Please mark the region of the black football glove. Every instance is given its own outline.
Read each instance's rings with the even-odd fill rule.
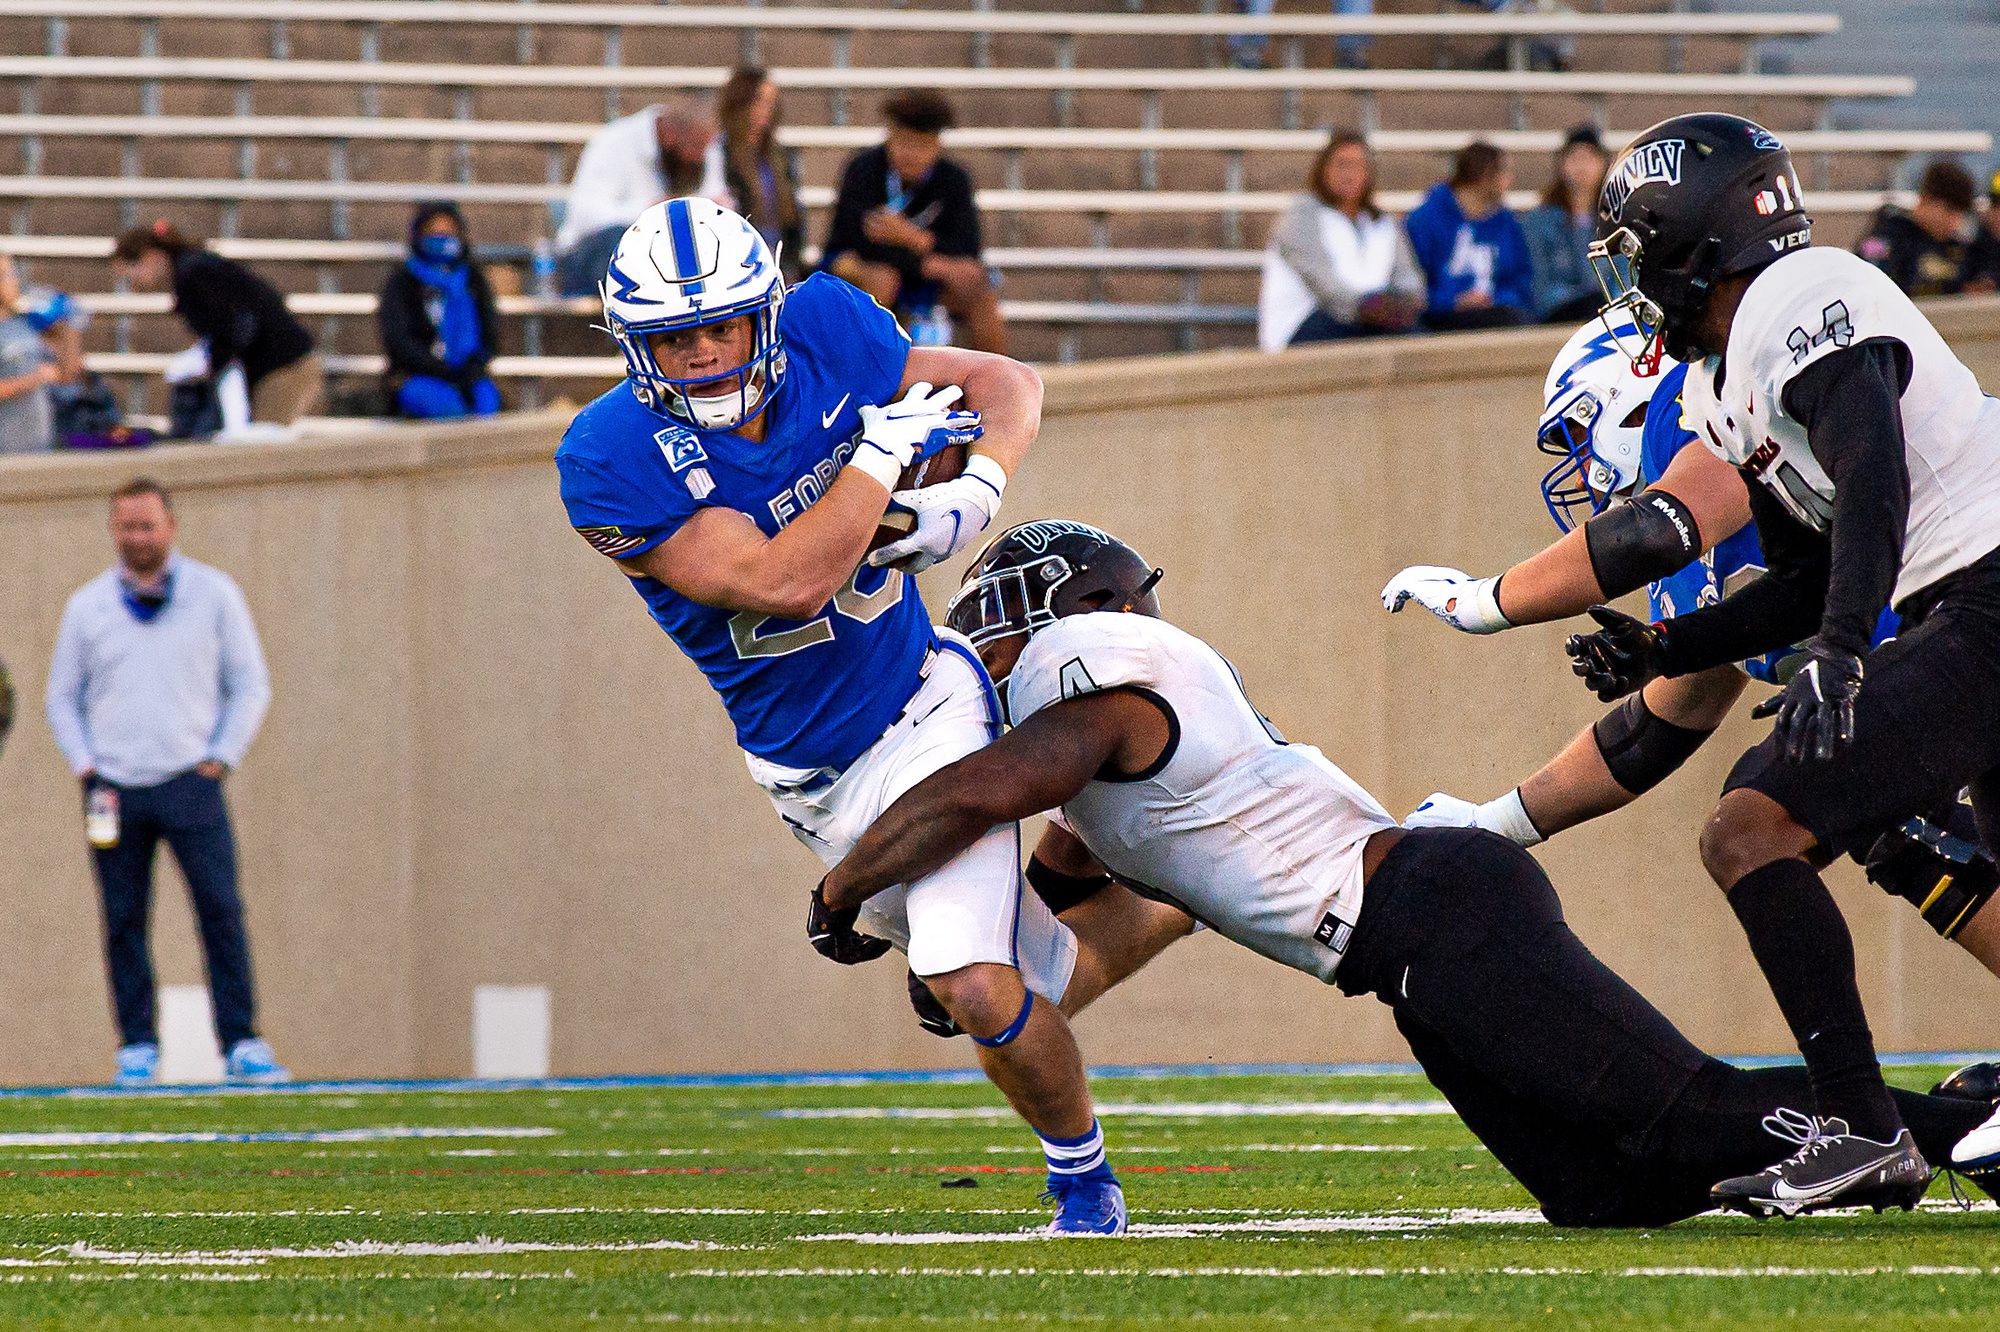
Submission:
[[[807,926],[808,938],[814,949],[823,956],[839,964],[853,966],[879,958],[891,948],[889,941],[857,932],[854,927],[858,918],[859,907],[836,911],[826,905],[823,894],[823,880],[812,891]]]
[[[922,979],[911,970],[907,975],[907,985],[910,1001],[921,1028],[939,1037],[948,1038],[964,1034],[963,1030]]]
[[[1590,607],[1588,613],[1601,627],[1597,633],[1570,636],[1564,647],[1572,659],[1572,670],[1601,701],[1610,702],[1639,690],[1648,682],[1665,674],[1665,631],[1604,605]]]
[[[1752,718],[1778,717],[1774,732],[1790,762],[1831,761],[1838,747],[1851,743],[1855,734],[1854,701],[1863,683],[1863,661],[1856,653],[1827,644],[1816,637],[1805,644],[1805,661],[1780,693],[1772,696],[1753,709]]]

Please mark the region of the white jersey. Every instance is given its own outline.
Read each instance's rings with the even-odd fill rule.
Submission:
[[[1168,748],[1148,771],[1126,780],[1096,779],[1063,807],[1064,822],[1113,874],[1137,890],[1180,907],[1218,932],[1274,960],[1330,982],[1362,906],[1362,852],[1370,835],[1399,826],[1371,796],[1312,746],[1287,744],[1251,705],[1231,664],[1206,643],[1166,622],[1136,613],[1099,612],[1067,617],[1033,635],[1008,680],[1009,708],[1014,724],[1061,700],[1119,687],[1138,691],[1164,706],[1172,724]]]
[[[1782,394],[1803,367],[1869,338],[1894,338],[1909,348],[1913,370],[1901,401],[1910,487],[1910,507],[1901,570],[1892,599],[1897,602],[2000,547],[2000,401],[1982,393],[1977,380],[1912,303],[1883,272],[1847,251],[1822,246],[1796,252],[1768,266],[1748,287],[1733,321],[1719,393],[1714,384],[1716,357],[1691,367],[1683,389],[1683,422],[1717,454],[1762,482],[1795,518],[1821,534],[1830,531],[1835,487],[1810,449],[1805,428],[1785,413]]]

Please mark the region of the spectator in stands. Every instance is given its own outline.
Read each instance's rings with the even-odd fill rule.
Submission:
[[[1236,68],[1259,69],[1266,65],[1269,37],[1265,34],[1234,34],[1227,39],[1231,62]],[[1338,68],[1363,69],[1368,67],[1372,37],[1358,34],[1344,34],[1335,39],[1335,61]],[[1374,13],[1374,0],[1332,0],[1333,13],[1340,16],[1366,16]],[[1236,0],[1241,13],[1262,18],[1274,13],[1276,0]]]
[[[941,134],[956,122],[952,106],[940,92],[913,89],[892,96],[882,108],[889,127],[885,143],[858,153],[845,167],[825,246],[823,267],[865,291],[907,319],[925,320],[931,307],[938,304],[966,328],[968,341],[976,349],[999,353],[1006,351],[1006,334],[989,275],[981,257],[980,223],[971,178],[962,166],[942,156]]]
[[[788,282],[798,280],[803,271],[804,236],[803,216],[796,199],[797,183],[789,158],[781,154],[775,140],[780,117],[779,91],[762,68],[745,66],[733,71],[717,96],[726,187],[737,212],[749,219],[779,258]]]
[[[1968,253],[1964,291],[1970,294],[1990,294],[2000,289],[2000,170],[1990,178],[1986,206],[1980,219],[1979,231]]]
[[[1595,236],[1597,201],[1610,160],[1595,128],[1586,124],[1570,131],[1556,157],[1553,174],[1540,205],[1523,216],[1521,223],[1528,247],[1533,274],[1534,316],[1540,322],[1574,324],[1595,315],[1603,300],[1586,254]]]
[[[1434,187],[1405,221],[1411,245],[1426,279],[1429,299],[1423,322],[1433,329],[1444,331],[1517,325],[1528,321],[1533,307],[1533,271],[1521,225],[1503,203],[1513,178],[1506,154],[1489,143],[1475,140],[1455,156],[1452,177]]]
[[[1888,275],[1911,297],[1925,297],[1959,293],[1965,284],[1970,250],[1978,229],[1973,217],[1976,187],[1970,173],[1954,160],[1940,159],[1929,163],[1920,179],[1917,200],[1909,211],[1887,205],[1878,213],[1868,234],[1858,244],[1855,252]]]
[[[278,1082],[287,1076],[255,1029],[250,958],[237,883],[236,851],[223,792],[224,777],[242,761],[271,700],[269,680],[258,637],[243,595],[229,575],[183,556],[173,547],[178,527],[168,492],[156,482],[137,478],[113,493],[110,525],[119,563],[76,591],[63,613],[49,674],[45,709],[59,749],[84,787],[87,823],[102,902],[105,949],[122,1045],[117,1054],[118,1079],[125,1084],[155,1081],[158,1062],[154,977],[147,937],[154,861],[159,841],[166,840],[188,883],[206,960],[217,1033],[231,1079]]]
[[[231,365],[239,365],[247,386],[250,420],[287,425],[317,409],[322,397],[325,376],[310,333],[287,309],[282,294],[246,267],[215,254],[162,220],[128,230],[118,237],[113,250],[114,271],[136,291],[173,293],[175,310],[205,346],[210,375],[218,380]]]
[[[53,443],[51,390],[64,376],[49,335],[52,326],[42,323],[28,308],[12,257],[0,256],[0,454],[47,450]]]
[[[419,205],[410,221],[408,258],[388,278],[378,300],[377,321],[388,364],[387,375],[399,411],[407,417],[431,419],[493,414],[501,409],[501,398],[488,369],[497,349],[498,321],[492,291],[473,258],[461,215],[455,204],[439,201]]]
[[[1307,192],[1296,195],[1273,227],[1265,255],[1258,316],[1259,345],[1268,352],[1303,343],[1407,331],[1424,305],[1424,282],[1401,226],[1375,206],[1375,165],[1364,135],[1337,130],[1318,155],[1307,178]]]
[[[712,109],[702,98],[676,96],[609,123],[590,138],[579,157],[556,242],[558,279],[563,296],[596,294],[623,231],[649,206],[668,198],[697,195],[729,203],[722,150]]]

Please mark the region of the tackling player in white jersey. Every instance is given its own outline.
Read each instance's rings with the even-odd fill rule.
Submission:
[[[1541,868],[1512,842],[1479,829],[1398,829],[1386,810],[1314,747],[1285,742],[1249,702],[1237,673],[1215,649],[1159,618],[1154,571],[1123,542],[1086,525],[1045,519],[1010,529],[984,551],[947,613],[1004,685],[1014,729],[992,745],[932,775],[890,806],[821,885],[828,902],[851,907],[946,860],[999,824],[1060,806],[1030,863],[1030,879],[1078,935],[1082,954],[1064,1007],[1073,1012],[1201,921],[1232,940],[1352,994],[1373,993],[1387,1005],[1431,1080],[1558,1225],[1662,1225],[1707,1209],[1717,1174],[1760,1168],[1787,1151],[1811,1121],[1791,1108],[1812,1094],[1801,1069],[1738,1070],[1704,1055],[1577,941]],[[1911,1127],[1933,1151],[1946,1151],[1990,1112],[1991,1102],[1898,1094]],[[1914,1201],[1894,1185],[1861,1200],[1889,1204]]]
[[[1594,260],[1607,294],[1606,319],[1635,324],[1635,364],[1666,354],[1693,364],[1683,391],[1687,419],[1711,449],[1743,472],[1770,572],[1718,603],[1654,626],[1602,609],[1599,632],[1570,640],[1576,671],[1607,702],[1659,678],[1685,675],[1804,639],[1804,660],[1782,691],[1755,712],[1778,719],[1772,735],[1740,760],[1702,836],[1703,861],[1735,911],[1812,1074],[1819,1123],[1798,1155],[1760,1174],[1719,1182],[1717,1201],[1749,1211],[1831,1206],[1929,1172],[1883,1082],[1856,983],[1852,944],[1843,918],[1816,871],[1840,853],[1861,851],[1909,817],[1945,808],[1967,786],[1986,843],[2000,834],[2000,410],[1907,297],[1874,267],[1840,249],[1809,249],[1810,225],[1788,151],[1774,135],[1741,117],[1703,113],[1665,121],[1641,135],[1614,164],[1601,197]],[[2000,1157],[2000,1122],[1980,1140],[1960,1145],[1958,1164]],[[1899,637],[1871,651],[1871,633],[1885,604],[1902,617]]]
[[[1006,483],[1038,432],[1042,385],[1032,369],[999,356],[947,348],[914,348],[887,311],[841,279],[819,274],[788,290],[773,255],[748,221],[704,199],[673,199],[647,210],[622,237],[603,286],[606,322],[627,357],[628,379],[579,412],[555,456],[570,522],[597,551],[616,560],[655,618],[719,691],[754,779],[799,840],[831,866],[875,816],[911,784],[994,738],[1002,723],[993,687],[964,639],[934,629],[906,569],[919,569],[967,545],[995,515]],[[813,947],[837,963],[867,962],[894,944],[979,1044],[983,1069],[1043,1139],[1059,1234],[1119,1234],[1125,1227],[1124,1198],[1105,1158],[1079,1051],[1059,1008],[1076,955],[1071,933],[1021,884],[1017,829],[999,829],[856,913],[831,911],[815,897],[808,916]],[[893,497],[919,519],[909,537],[867,554],[903,469],[945,442],[976,442],[961,478]]]

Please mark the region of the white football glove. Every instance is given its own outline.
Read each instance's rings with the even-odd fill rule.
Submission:
[[[1501,611],[1496,597],[1500,576],[1478,579],[1460,570],[1443,566],[1418,565],[1402,569],[1384,588],[1381,595],[1384,608],[1392,613],[1400,612],[1412,598],[1453,628],[1472,634],[1490,634],[1514,627]]]
[[[1532,847],[1546,840],[1528,816],[1520,796],[1518,787],[1500,798],[1478,805],[1443,792],[1433,793],[1405,820],[1403,826],[1408,829],[1431,828],[1480,828],[1507,838],[1524,847]]]
[[[903,470],[915,461],[953,443],[970,444],[984,433],[977,412],[950,410],[963,394],[956,384],[933,389],[927,382],[914,383],[901,399],[886,406],[864,405],[859,408],[862,432],[848,465],[858,467],[893,493]]]
[[[890,505],[916,515],[916,525],[908,536],[870,553],[868,563],[874,566],[891,566],[914,575],[966,548],[988,527],[999,510],[1007,478],[1004,469],[989,456],[974,453],[959,478],[918,489],[894,492]]]

